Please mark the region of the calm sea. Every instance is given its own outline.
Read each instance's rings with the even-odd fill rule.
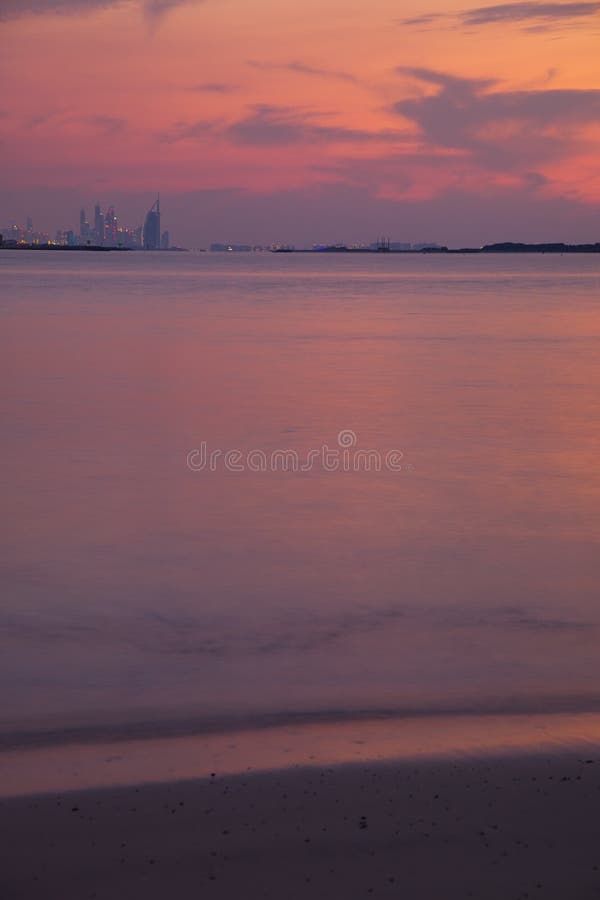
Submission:
[[[383,710],[597,709],[600,696],[600,257],[205,254],[100,254],[2,251],[0,255],[2,466],[3,511],[0,688],[5,730],[96,720],[106,722],[212,716]]]

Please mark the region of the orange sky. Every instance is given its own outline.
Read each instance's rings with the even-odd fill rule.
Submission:
[[[75,202],[119,202],[124,210],[143,209],[155,189],[177,197],[186,238],[194,229],[183,198],[195,192],[236,192],[249,210],[251,198],[291,197],[275,214],[294,238],[295,218],[308,215],[294,210],[293,194],[327,196],[338,212],[340,238],[361,238],[361,234],[342,235],[350,194],[358,192],[381,211],[382,221],[404,203],[448,220],[447,197],[489,198],[490,225],[527,194],[527,207],[560,209],[575,222],[579,212],[587,227],[599,218],[600,68],[597,51],[600,28],[600,2],[512,3],[480,8],[437,0],[425,5],[376,0],[367,6],[354,0],[305,0],[300,4],[239,0],[124,0],[120,4],[102,0],[3,0],[0,24],[0,77],[5,88],[0,106],[2,173],[0,223],[32,213],[45,216],[39,196],[65,197],[65,217]],[[263,239],[246,225],[239,239]],[[241,207],[230,216],[245,219]]]

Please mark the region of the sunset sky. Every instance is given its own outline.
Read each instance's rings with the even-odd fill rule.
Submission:
[[[210,241],[371,241],[384,231],[395,240],[434,240],[453,245],[494,240],[600,240],[600,2],[520,2],[479,7],[445,0],[400,3],[389,0],[305,0],[296,4],[265,0],[2,0],[0,11],[0,226],[32,215],[38,228],[77,227],[79,207],[114,204],[123,223],[137,225],[160,189],[164,224],[177,242],[202,247]]]

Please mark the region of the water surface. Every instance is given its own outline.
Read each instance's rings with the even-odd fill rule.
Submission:
[[[3,515],[0,686],[5,731],[64,725],[339,710],[593,710],[599,706],[600,362],[600,261],[597,257],[519,256],[477,257],[37,253],[3,251],[0,255],[2,466]],[[337,448],[340,431],[353,431],[358,449],[401,450],[401,471],[267,471],[189,470],[186,455],[205,441],[210,449],[271,452]]]

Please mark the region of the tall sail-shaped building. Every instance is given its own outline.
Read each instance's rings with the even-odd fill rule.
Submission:
[[[158,194],[157,199],[149,211],[146,216],[143,233],[143,246],[145,250],[155,250],[160,249],[161,230],[160,229],[160,198]]]

